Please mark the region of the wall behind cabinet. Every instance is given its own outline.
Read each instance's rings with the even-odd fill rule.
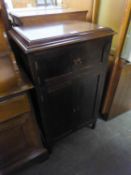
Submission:
[[[124,10],[125,2],[125,0],[99,0],[100,2],[99,12],[98,17],[98,24],[104,26],[111,27],[114,31],[118,33],[121,25],[121,21]],[[89,10],[89,15],[91,16],[92,11],[93,7],[93,4],[94,0],[63,0],[63,3],[65,7],[74,8],[81,10]],[[113,50],[115,50],[118,38],[118,34],[117,33],[114,37],[112,47]]]
[[[124,10],[125,2],[125,0],[101,0],[100,3],[99,13],[98,20],[98,24],[102,25],[103,26],[111,27],[114,31],[118,33],[121,25],[121,21]],[[118,38],[118,34],[117,33],[114,37],[112,46],[112,50],[115,50]]]

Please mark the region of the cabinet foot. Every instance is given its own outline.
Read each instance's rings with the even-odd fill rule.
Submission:
[[[92,123],[91,122],[88,126],[92,129],[95,129],[96,127],[96,121]]]
[[[92,125],[91,129],[95,129],[96,127],[96,120]]]

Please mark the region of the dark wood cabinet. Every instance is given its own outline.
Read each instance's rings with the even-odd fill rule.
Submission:
[[[42,127],[48,143],[52,143],[56,140],[68,133],[86,124],[93,126],[96,122],[100,106],[108,60],[108,56],[110,49],[113,32],[111,29],[100,27],[89,23],[76,21],[72,24],[71,22],[56,25],[31,28],[21,27],[17,27],[9,32],[12,45],[18,61],[19,65],[23,67],[33,81],[36,90],[35,99],[35,104],[37,101],[41,115],[40,119],[42,123]],[[52,33],[48,33],[48,37],[44,35],[43,30],[48,30],[50,26],[51,28]],[[41,37],[36,33],[38,29],[41,31]],[[29,31],[31,31],[35,36],[31,37]],[[20,60],[17,55],[21,55]],[[56,31],[53,34],[53,29]],[[59,29],[60,25],[61,25],[60,32]]]

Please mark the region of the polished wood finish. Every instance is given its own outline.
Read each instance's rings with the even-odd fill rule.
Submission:
[[[88,20],[86,19],[88,11],[87,10],[83,11],[71,9],[55,8],[57,9],[42,10],[38,9],[33,11],[33,10],[18,11],[10,13],[11,16],[14,22],[14,25],[27,26],[34,26],[39,25],[37,26],[44,24],[42,25],[50,24],[56,22],[61,22],[69,20],[75,20],[84,21]]]
[[[11,38],[12,47],[16,55],[19,65],[22,66],[35,84],[35,92],[32,94],[34,98],[35,103],[37,102],[39,111],[41,115],[39,119],[48,143],[52,144],[58,139],[76,129],[84,125],[89,125],[94,126],[97,119],[103,88],[107,65],[108,56],[110,49],[112,37],[114,33],[110,28],[103,28],[90,23],[77,21],[70,21],[65,23],[55,23],[51,25],[47,25],[36,27],[14,27],[12,31],[8,32]],[[21,54],[21,58],[17,56]]]
[[[13,27],[13,30],[9,31],[10,36],[12,37],[23,50],[23,51],[27,53],[34,52],[53,47],[75,43],[77,43],[81,41],[85,41],[98,38],[104,37],[108,35],[110,35],[115,33],[108,28],[105,28],[97,26],[97,25],[86,22],[76,21],[66,21],[68,22],[58,23],[54,23],[51,25],[47,24],[47,25],[36,26],[30,27]]]
[[[121,27],[120,29],[118,42],[114,58],[114,61],[112,71],[110,77],[109,82],[107,86],[108,86],[103,105],[102,112],[104,115],[108,115],[110,110],[115,93],[115,91],[117,87],[120,76],[120,72],[118,72],[120,60],[119,61],[121,52],[123,46],[125,37],[127,30],[130,19],[131,7],[131,0],[126,0],[124,10],[125,8],[123,15],[123,17],[121,23]]]

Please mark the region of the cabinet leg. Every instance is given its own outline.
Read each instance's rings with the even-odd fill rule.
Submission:
[[[95,129],[96,127],[96,121],[94,122],[89,124],[88,127],[92,129]]]
[[[92,124],[91,129],[95,129],[96,127],[96,121]]]

